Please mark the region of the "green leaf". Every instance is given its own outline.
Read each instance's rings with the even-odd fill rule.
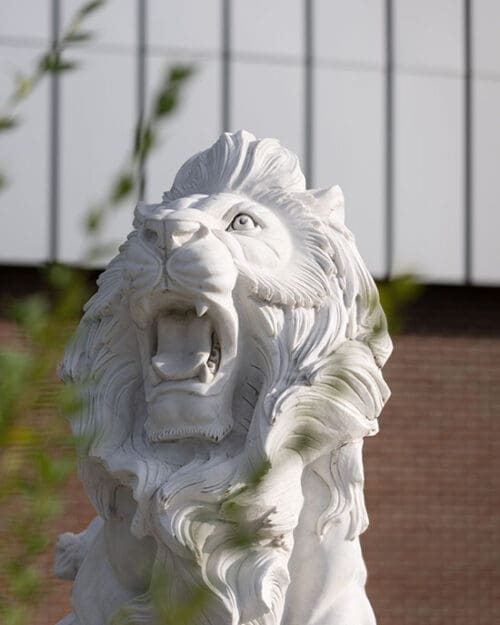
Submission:
[[[38,532],[33,532],[24,542],[25,551],[26,555],[31,556],[35,556],[42,553],[49,547],[51,543],[51,538],[44,533]]]
[[[143,159],[150,151],[154,143],[154,134],[150,126],[147,126],[139,130],[139,135],[137,139],[136,144],[134,156],[138,157],[139,159]]]
[[[33,514],[37,521],[38,522],[43,522],[53,518],[62,512],[63,506],[61,499],[53,494],[51,495],[37,492],[36,495],[32,495],[33,500],[32,501]]]
[[[27,610],[25,606],[14,605],[10,605],[0,610],[0,614],[2,617],[4,625],[26,625],[29,621],[29,615]]]
[[[75,276],[75,269],[68,266],[57,263],[52,263],[46,267],[45,274],[48,283],[53,287],[57,289],[62,289],[71,288],[73,280]]]
[[[24,555],[32,556],[43,552],[50,543],[50,537],[48,537],[46,532],[40,530],[40,526],[38,522],[34,525],[30,516],[26,516],[28,517],[21,520],[15,519],[12,520],[11,527],[13,533],[20,541],[22,543]]]
[[[390,281],[378,284],[379,295],[381,304],[386,316],[390,333],[395,334],[401,331],[404,325],[406,309],[421,295],[422,289],[422,285],[418,284],[413,276],[409,274],[404,274],[391,279]]]
[[[29,334],[32,335],[40,331],[46,324],[49,308],[49,302],[48,297],[39,293],[24,298],[15,302],[12,307],[12,313],[16,322]]]
[[[104,215],[102,207],[95,207],[90,209],[85,217],[84,226],[86,231],[90,234],[96,233],[101,227]]]
[[[65,35],[62,41],[65,43],[78,43],[87,41],[92,38],[92,33],[87,31],[75,31],[69,33]]]
[[[169,82],[176,83],[184,81],[192,75],[194,71],[194,67],[188,66],[176,65],[171,68],[169,72]]]
[[[156,118],[159,118],[167,115],[174,110],[177,103],[177,95],[170,89],[160,92],[156,98],[153,111]]]
[[[213,599],[213,595],[210,589],[205,585],[195,586],[181,597],[175,598],[169,597],[164,588],[171,587],[171,582],[163,572],[157,570],[153,575],[150,590],[155,618],[155,622],[162,623],[162,625],[191,625],[199,620],[199,616],[204,610],[208,608],[209,604]],[[129,622],[126,611],[120,615],[124,623]],[[116,622],[123,622],[120,619]]]
[[[19,101],[25,98],[30,94],[33,89],[35,85],[35,81],[32,77],[21,74],[17,74],[15,81],[16,84],[15,89],[15,100]]]
[[[52,66],[57,62],[57,56],[53,53],[46,53],[39,59],[38,67],[41,72],[51,71]]]
[[[259,486],[259,485],[268,473],[270,471],[271,465],[269,461],[263,461],[255,467],[249,476],[248,484],[251,488],[255,488]]]
[[[111,202],[115,204],[122,200],[132,192],[134,188],[134,181],[133,177],[131,173],[124,173],[126,174],[121,174],[114,184],[111,191],[110,198]]]
[[[58,407],[65,416],[72,416],[78,413],[82,408],[84,406],[79,387],[75,384],[65,384],[60,390],[56,399]]]
[[[0,116],[0,132],[2,132],[13,129],[17,124],[17,120],[13,117],[2,116],[1,118]]]
[[[194,70],[191,66],[183,66],[179,65],[173,67],[168,70],[165,77],[161,88],[155,98],[153,108],[153,118],[158,119],[171,113],[177,107],[180,88],[183,82],[189,78],[193,74]]]
[[[60,53],[56,52],[51,52],[44,55],[40,60],[39,64],[39,68],[41,72],[55,73],[62,72],[74,69],[79,66],[76,62],[70,61],[66,61],[61,59]]]
[[[59,60],[59,61],[54,67],[51,71],[54,72],[61,72],[68,71],[76,69],[79,65],[77,62],[73,61],[65,61]]]
[[[21,569],[11,576],[10,581],[11,588],[14,594],[21,600],[32,602],[37,598],[42,588],[42,575],[37,569],[32,566]]]
[[[78,14],[81,16],[85,16],[93,12],[105,4],[105,0],[94,0],[90,2],[89,2],[79,9]]]
[[[38,473],[37,474],[44,486],[54,486],[65,480],[66,477],[73,467],[71,460],[64,458],[55,458],[49,453],[43,450],[36,450],[33,455],[34,462]],[[47,502],[45,498],[39,502],[41,506],[46,506]]]
[[[0,352],[0,448],[9,442],[9,429],[15,417],[13,410],[15,403],[21,396],[25,388],[25,384],[32,361],[30,354],[24,352],[2,349]]]

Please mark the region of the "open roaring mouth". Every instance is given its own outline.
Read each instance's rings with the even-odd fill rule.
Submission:
[[[219,441],[231,430],[233,422],[231,406],[234,383],[238,335],[238,319],[232,302],[225,298],[220,301],[208,300],[196,305],[180,300],[162,302],[150,322],[144,343],[148,346],[143,353],[144,360],[148,363],[145,388],[149,415],[146,428],[149,438],[154,442],[177,440],[183,438],[207,438],[213,441]]]
[[[194,306],[176,304],[176,306],[160,309],[150,329],[150,371],[151,395],[168,390],[180,390],[185,389],[195,393],[206,394],[211,386],[227,377],[228,367],[236,352],[235,335],[231,329],[232,323],[228,324],[227,313],[223,313],[219,307],[202,304]]]
[[[221,360],[221,349],[220,340],[210,317],[206,314],[199,316],[193,311],[161,313],[156,321],[156,326],[154,334],[156,344],[153,348],[154,354],[151,361],[152,371],[157,383],[161,381],[171,382],[188,380],[205,384],[211,384],[219,371]]]

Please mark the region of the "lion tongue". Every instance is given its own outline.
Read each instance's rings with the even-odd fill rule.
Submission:
[[[211,330],[210,321],[207,316],[197,317],[189,315],[177,316],[172,315],[167,317],[159,317],[157,326],[158,334],[157,352],[152,359],[153,368],[160,377],[166,380],[180,380],[189,379],[197,376],[204,371],[211,349]]]

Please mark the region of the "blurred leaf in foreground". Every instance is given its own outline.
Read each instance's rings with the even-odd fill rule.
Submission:
[[[391,279],[390,281],[378,283],[378,287],[381,305],[386,315],[389,329],[389,333],[394,335],[400,332],[404,328],[405,312],[410,305],[421,295],[423,289],[422,285],[416,282],[415,277],[410,274],[404,274]]]

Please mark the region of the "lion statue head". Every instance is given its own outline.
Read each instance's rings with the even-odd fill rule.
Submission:
[[[72,425],[80,441],[80,473],[89,497],[105,523],[116,514],[116,489],[130,489],[132,505],[130,536],[154,538],[154,568],[167,574],[164,592],[169,601],[185,595],[193,585],[210,589],[211,601],[198,613],[196,623],[278,625],[289,611],[287,590],[300,573],[291,556],[304,540],[299,527],[314,524],[318,546],[345,515],[342,540],[354,541],[367,524],[362,495],[361,440],[377,431],[377,418],[389,394],[380,372],[392,348],[376,288],[344,223],[343,197],[339,188],[308,190],[296,156],[272,139],[259,140],[246,131],[224,134],[211,148],[192,157],[180,169],[171,188],[159,204],[138,204],[132,232],[98,280],[98,290],[86,305],[83,319],[62,363],[63,377],[81,385],[84,402]],[[315,473],[327,484],[329,494],[319,511],[308,513],[305,475]],[[130,622],[154,622],[146,591],[127,594]],[[243,547],[237,540],[243,530],[249,538]]]

